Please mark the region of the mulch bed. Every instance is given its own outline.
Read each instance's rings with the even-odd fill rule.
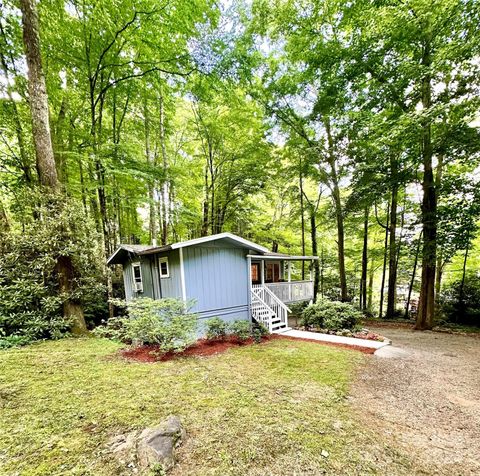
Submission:
[[[205,357],[222,353],[231,348],[248,346],[254,344],[254,340],[252,338],[242,341],[232,336],[222,339],[214,340],[200,339],[182,352],[169,352],[163,353],[157,345],[147,345],[127,348],[120,350],[120,355],[125,359],[138,362],[162,362],[171,360],[182,357],[198,356]],[[323,342],[311,339],[302,339],[274,334],[262,337],[262,343],[277,339],[287,339],[293,341],[305,341],[317,344],[326,345],[354,350],[367,354],[373,354],[376,349],[365,348],[360,346]]]

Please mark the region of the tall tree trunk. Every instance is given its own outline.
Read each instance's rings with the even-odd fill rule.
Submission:
[[[310,217],[311,233],[312,252],[312,256],[317,256],[318,251],[317,238],[317,228],[316,221],[315,210],[312,206]],[[313,261],[314,272],[313,293],[313,298],[315,302],[316,300],[319,290],[320,276],[320,267],[318,259]]]
[[[53,193],[57,193],[61,188],[58,179],[51,139],[49,119],[48,100],[41,59],[38,17],[35,0],[21,0],[20,5],[22,13],[23,34],[28,70],[29,92],[29,100],[32,117],[32,129],[35,149],[37,168],[40,183]],[[73,290],[74,268],[70,256],[58,256],[56,267],[59,283],[59,289],[63,296],[67,296],[64,301],[63,308],[64,317],[72,321],[72,333],[81,334],[86,333],[86,326],[82,306],[70,297]]]
[[[17,105],[9,86],[10,78],[7,61],[2,51],[0,49],[0,62],[2,66],[3,75],[7,83],[6,90],[7,94],[12,110],[12,119],[15,127],[15,131],[20,157],[20,165],[24,175],[24,179],[27,185],[31,184],[33,181],[30,165],[30,161],[25,146],[23,129]],[[0,21],[0,31],[5,48],[7,44],[7,37]],[[13,64],[13,59],[11,56],[11,61]]]
[[[50,129],[47,91],[42,66],[40,44],[38,17],[35,0],[20,0],[20,6],[22,11],[23,33],[23,38],[26,54],[28,70],[29,105],[31,110],[33,139],[36,157],[36,164],[40,183],[55,192],[59,190],[60,186],[55,165]]]
[[[368,238],[369,216],[369,208],[367,205],[364,212],[364,226],[363,239],[362,262],[361,280],[360,287],[360,307],[363,311],[367,309],[367,279],[368,257]]]
[[[422,120],[422,153],[424,173],[422,186],[423,190],[422,211],[423,235],[422,266],[422,275],[419,308],[415,328],[419,330],[431,329],[433,325],[435,308],[435,287],[436,261],[437,216],[437,199],[432,167],[433,151],[430,119],[426,117]],[[423,113],[427,115],[431,105],[431,76],[429,71],[431,64],[431,48],[430,37],[424,43],[422,59],[422,65],[425,70],[421,85]]]
[[[462,318],[462,321],[465,316],[466,309],[465,296],[465,290],[464,292],[467,264],[469,248],[468,244],[465,250],[462,271],[462,277],[459,292],[459,307],[458,316],[455,318],[458,323],[458,317]],[[469,238],[467,238],[467,244],[469,242]]]
[[[411,298],[412,293],[415,279],[418,262],[420,247],[422,240],[423,231],[422,231],[419,237],[415,254],[414,264],[408,292],[407,300],[405,310],[405,318],[408,319],[409,317],[409,310]]]
[[[392,185],[390,214],[390,228],[389,233],[390,237],[389,252],[389,269],[388,282],[387,303],[386,318],[393,318],[395,311],[396,286],[397,276],[397,248],[396,239],[397,217],[398,187],[397,181],[398,169],[398,165],[395,157],[390,157],[390,164]]]
[[[373,286],[374,276],[375,272],[373,264],[374,263],[373,256],[370,260],[370,267],[368,271],[368,289],[367,308],[368,312],[372,312],[373,298]]]
[[[438,300],[438,297],[441,291],[441,286],[443,270],[444,263],[443,262],[442,251],[441,246],[437,252],[436,272],[435,285],[435,290],[436,300]],[[435,178],[435,185],[437,200],[438,202],[438,197],[440,190],[442,180],[443,170],[444,154],[438,154],[438,161]]]
[[[305,228],[304,205],[303,178],[302,161],[300,158],[299,173],[299,179],[300,199],[300,203],[301,225],[301,237],[302,255],[305,256]],[[302,280],[305,280],[305,263],[302,259]]]
[[[334,153],[334,145],[331,130],[330,118],[327,115],[324,119],[324,123],[327,135],[328,145],[328,160],[331,171],[330,175],[332,184],[331,185],[332,197],[335,211],[337,226],[337,238],[338,258],[339,276],[340,280],[341,298],[342,301],[347,301],[348,295],[346,279],[345,260],[344,229],[344,223],[343,210],[341,200],[338,175],[336,167],[336,163]]]
[[[166,245],[168,240],[168,214],[169,192],[169,183],[167,179],[168,167],[168,161],[166,145],[165,120],[164,101],[162,93],[160,90],[159,102],[160,116],[160,136],[162,159],[163,174],[162,191],[161,189],[162,197],[162,245]]]
[[[152,243],[156,238],[156,208],[154,192],[155,182],[153,179],[148,182],[149,208],[149,242]],[[147,162],[150,166],[154,167],[154,160],[150,144],[150,117],[147,98],[145,96],[144,101],[144,124],[145,146],[145,153]]]
[[[208,168],[209,167],[205,166],[204,173],[204,190],[203,211],[203,215],[201,232],[201,236],[208,236],[209,214],[209,202],[210,204],[209,191]]]
[[[379,315],[380,320],[383,316],[384,292],[386,276],[386,269],[388,250],[388,239],[389,231],[390,209],[390,204],[387,207],[387,222],[385,228],[384,251],[383,265],[382,272],[382,276],[380,294]]]

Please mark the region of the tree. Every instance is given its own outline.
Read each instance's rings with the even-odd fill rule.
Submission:
[[[44,186],[48,191],[54,195],[60,191],[60,184],[58,180],[51,139],[49,119],[48,99],[42,65],[40,45],[38,16],[34,0],[21,0],[23,31],[23,38],[25,47],[28,70],[29,92],[29,100],[32,118],[32,130],[35,149],[37,169],[40,184]],[[72,333],[81,334],[87,330],[82,306],[70,297],[75,273],[71,257],[67,255],[61,255],[57,257],[56,270],[58,275],[59,291],[66,296],[63,306],[65,319],[72,321]]]

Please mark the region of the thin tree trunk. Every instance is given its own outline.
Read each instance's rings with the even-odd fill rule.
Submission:
[[[332,196],[334,204],[337,226],[337,237],[338,257],[339,275],[340,279],[341,297],[341,301],[347,301],[348,297],[346,278],[345,261],[344,228],[344,222],[342,206],[335,159],[334,154],[334,146],[331,131],[330,119],[325,116],[324,121],[328,142],[328,159],[331,170],[332,192]]]
[[[152,243],[156,238],[156,207],[154,193],[154,179],[148,181],[149,209],[149,242]],[[144,99],[144,124],[145,146],[145,152],[147,163],[153,167],[153,161],[152,154],[150,144],[150,116],[148,108],[148,102],[146,96]]]
[[[439,295],[441,291],[441,286],[443,270],[443,262],[442,251],[441,246],[439,250],[438,248],[436,267],[435,290],[435,294],[437,297],[437,301]],[[443,170],[444,154],[438,154],[438,160],[437,169],[435,177],[435,186],[436,190],[437,200],[438,202],[438,197],[440,190],[442,180]]]
[[[312,256],[317,256],[318,251],[317,238],[317,229],[315,211],[312,206],[310,218],[311,232],[312,252]],[[313,294],[313,298],[315,302],[316,300],[319,290],[320,274],[320,267],[318,259],[313,262],[314,271]]]
[[[392,186],[390,216],[390,228],[389,233],[390,237],[389,252],[389,267],[388,282],[387,303],[386,318],[393,318],[395,311],[396,284],[397,278],[397,252],[396,245],[397,212],[398,190],[397,180],[398,170],[397,171],[398,166],[395,157],[390,157],[390,163]]]
[[[385,228],[384,252],[382,275],[380,294],[379,313],[380,320],[383,316],[383,311],[384,291],[386,276],[386,267],[387,263],[388,245],[389,226],[390,212],[390,204],[387,207],[387,222]]]
[[[301,228],[301,237],[302,255],[305,256],[305,226],[304,207],[303,176],[302,165],[302,161],[300,158],[299,177],[300,199]],[[305,280],[305,261],[302,260],[302,280]]]
[[[49,119],[48,100],[41,59],[38,17],[35,0],[21,0],[20,5],[22,13],[23,34],[28,70],[29,92],[29,100],[33,123],[32,128],[39,179],[40,183],[55,194],[61,189],[58,179],[51,139]],[[59,256],[57,259],[56,268],[59,284],[59,291],[65,298],[63,305],[63,313],[65,318],[72,321],[72,333],[81,334],[86,333],[86,326],[82,306],[70,297],[73,290],[74,272],[73,264],[70,256]]]
[[[435,285],[436,263],[437,216],[437,199],[432,167],[433,151],[430,119],[426,116],[422,122],[422,154],[424,171],[422,187],[423,191],[422,210],[423,236],[422,267],[422,275],[419,308],[415,328],[419,330],[429,329],[433,327],[435,307]],[[431,76],[429,72],[431,64],[431,50],[430,37],[424,43],[422,59],[422,65],[426,71],[421,84],[423,112],[427,115],[431,105]]]
[[[31,184],[33,181],[30,165],[30,161],[26,149],[23,134],[23,129],[17,105],[15,100],[8,85],[10,78],[7,61],[1,50],[0,52],[0,60],[4,77],[7,83],[6,90],[10,103],[13,112],[12,117],[14,124],[18,147],[20,155],[20,165],[27,185]],[[0,31],[6,48],[7,42],[5,32],[0,21]],[[13,58],[11,58],[12,64],[13,62]]]
[[[416,271],[418,263],[419,254],[420,250],[420,245],[422,241],[422,237],[423,231],[422,231],[419,237],[416,250],[414,263],[411,280],[410,282],[408,294],[405,311],[405,318],[408,319],[409,317],[409,310],[411,298],[412,293],[415,279]]]
[[[168,165],[168,161],[166,145],[165,120],[164,103],[162,92],[160,92],[159,102],[160,116],[160,137],[162,157],[163,176],[162,191],[161,189],[162,197],[162,245],[166,245],[168,240],[168,208],[167,204],[169,201],[169,183],[167,179]]]
[[[367,309],[370,313],[372,311],[373,297],[373,284],[375,271],[373,265],[373,255],[370,261],[370,267],[368,271],[369,278],[368,279],[368,292]]]
[[[367,206],[364,213],[364,228],[363,239],[362,262],[361,280],[360,287],[360,308],[365,311],[367,307],[367,288],[368,254],[368,238],[369,216],[369,207]]]
[[[467,237],[467,246],[465,250],[462,271],[462,277],[459,292],[459,310],[456,316],[456,322],[458,322],[460,316],[462,322],[465,316],[466,307],[465,300],[465,291],[464,293],[466,273],[469,250],[469,237]]]
[[[209,196],[209,189],[208,172],[208,168],[209,167],[205,166],[204,175],[204,189],[203,212],[203,216],[201,232],[201,236],[207,236],[208,232],[209,218],[209,205],[210,201]]]

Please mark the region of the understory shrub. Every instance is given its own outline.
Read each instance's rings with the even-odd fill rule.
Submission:
[[[441,316],[444,320],[450,323],[467,325],[480,327],[480,277],[475,273],[470,273],[465,276],[463,284],[461,279],[444,286],[439,297],[439,304]]]
[[[360,322],[362,318],[362,313],[351,304],[334,301],[319,300],[314,304],[308,306],[302,313],[301,325],[308,329],[314,327],[331,331],[338,331],[344,329],[354,329]]]
[[[223,338],[227,335],[228,329],[227,323],[218,317],[214,317],[206,321],[205,326],[206,324],[206,335],[207,339],[219,339]]]
[[[231,323],[229,327],[230,333],[236,337],[240,340],[246,340],[251,337],[251,333],[252,329],[249,321],[243,320],[236,320]]]
[[[0,227],[0,347],[26,344],[41,339],[57,339],[68,333],[72,323],[63,318],[63,305],[67,300],[82,305],[86,312],[86,318],[95,319],[97,314],[104,311],[101,302],[106,302],[102,257],[101,251],[94,236],[95,225],[85,215],[82,207],[73,201],[65,204],[62,197],[48,195],[37,192],[32,192],[20,197],[17,206],[23,208],[25,221],[22,229]],[[59,292],[59,280],[57,264],[60,259],[68,259],[71,264],[70,292]]]
[[[127,303],[116,301],[117,306],[125,306],[127,316],[108,320],[106,326],[97,327],[94,332],[98,336],[119,340],[125,343],[142,344],[156,344],[164,351],[180,352],[193,343],[196,339],[197,315],[189,312],[192,303],[186,303],[177,299],[164,299],[156,300],[144,297],[132,300]]]
[[[251,337],[257,342],[261,342],[262,338],[270,333],[268,330],[262,323],[252,324],[248,321],[244,320],[236,320],[228,324],[220,318],[216,317],[207,320],[205,324],[206,330],[205,334],[207,339],[220,339],[224,338],[228,335],[234,336],[240,340],[246,340]]]

